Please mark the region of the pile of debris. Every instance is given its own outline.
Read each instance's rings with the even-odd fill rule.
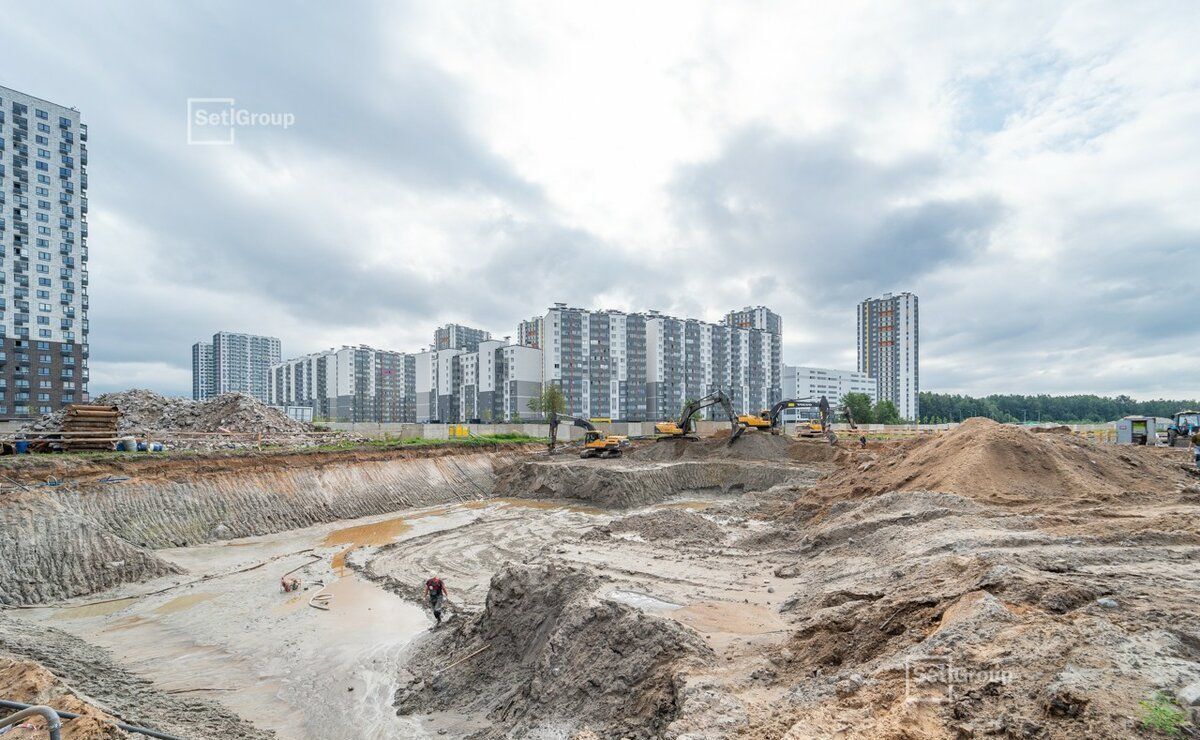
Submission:
[[[316,443],[317,438],[306,436],[312,429],[310,425],[296,420],[246,394],[226,393],[203,401],[166,397],[146,389],[132,389],[127,391],[104,394],[91,401],[97,405],[116,407],[120,413],[117,430],[118,435],[133,435],[153,438],[160,435],[171,449],[196,449],[205,450],[243,448],[258,445],[258,434],[268,443],[301,446]],[[62,432],[68,411],[61,410],[26,425],[21,431],[29,433]],[[233,433],[241,436],[187,436],[187,433]],[[180,433],[185,435],[176,437],[170,435]]]

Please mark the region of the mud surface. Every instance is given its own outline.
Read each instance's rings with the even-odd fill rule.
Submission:
[[[487,717],[492,725],[470,734],[475,738],[525,737],[541,732],[590,731],[601,737],[655,738],[678,716],[683,668],[713,661],[713,652],[695,633],[673,621],[649,615],[627,605],[598,597],[602,583],[590,570],[551,563],[505,567],[492,578],[484,611],[441,631],[422,644],[409,665],[415,675],[396,697],[401,713],[427,712],[433,709],[463,710]]]

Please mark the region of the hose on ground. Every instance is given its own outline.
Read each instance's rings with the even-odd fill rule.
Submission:
[[[55,710],[47,706],[41,705],[27,705],[22,709],[7,717],[0,720],[0,729],[14,725],[25,719],[40,716],[46,720],[48,732],[51,740],[60,740],[61,734],[61,722]]]
[[[115,726],[124,731],[135,733],[162,740],[183,740],[185,739],[143,727],[134,726],[119,722],[113,722]],[[61,724],[58,718],[67,719],[75,719],[81,715],[75,713],[57,710],[49,707],[36,707],[48,711],[55,715],[55,719],[51,733],[52,740],[59,740],[59,728]],[[18,710],[18,714],[25,710],[32,709],[33,705],[4,700],[0,700],[0,708]],[[4,726],[17,715],[11,715],[7,718],[0,719],[0,727]]]

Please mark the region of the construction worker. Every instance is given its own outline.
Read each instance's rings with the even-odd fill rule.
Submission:
[[[437,624],[440,624],[442,620],[442,613],[447,592],[443,581],[439,577],[435,576],[428,579],[425,583],[424,595],[428,600]]]
[[[1191,450],[1194,460],[1198,469],[1200,469],[1200,431],[1198,431],[1190,437]]]

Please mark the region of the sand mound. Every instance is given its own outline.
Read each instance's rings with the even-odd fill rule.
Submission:
[[[1034,434],[1022,428],[973,417],[952,431],[915,440],[884,453],[877,462],[843,469],[827,477],[818,490],[827,497],[848,497],[874,495],[895,490],[948,491],[989,503],[1096,502],[1131,495],[1152,495],[1170,491],[1181,477],[1165,457],[1140,453],[1130,448],[1100,445],[1064,434]]]
[[[114,726],[115,719],[80,699],[66,684],[36,662],[0,655],[0,695],[9,700],[27,704],[46,705],[62,711],[80,714],[79,718],[63,721],[61,736],[65,740],[107,740],[132,736]],[[44,736],[44,722],[40,719],[29,719],[29,723],[38,729],[14,730],[13,738]]]
[[[725,540],[725,531],[721,526],[699,514],[681,509],[665,509],[657,511],[633,515],[617,519],[606,525],[596,528],[600,533],[612,535],[626,533],[631,533],[648,542],[669,542],[677,544],[717,544]]]
[[[553,731],[564,737],[570,729],[589,729],[602,737],[657,738],[678,713],[680,670],[695,661],[710,662],[713,653],[695,633],[673,621],[648,615],[629,606],[597,598],[600,581],[588,570],[549,563],[534,565],[509,565],[492,578],[485,611],[453,627],[444,628],[419,647],[410,665],[421,673],[397,692],[396,703],[403,715],[441,710],[464,711],[486,715],[493,725],[476,733],[475,738],[530,737]]]

